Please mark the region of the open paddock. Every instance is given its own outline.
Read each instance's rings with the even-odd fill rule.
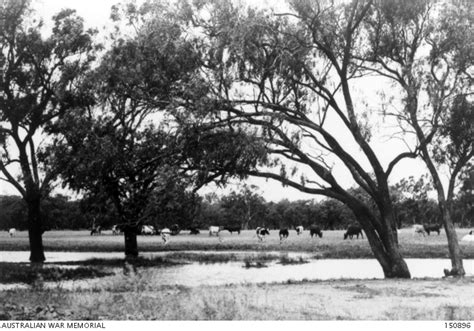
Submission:
[[[263,242],[259,242],[254,230],[243,230],[240,235],[223,231],[217,236],[209,236],[206,230],[202,230],[199,235],[189,235],[189,231],[182,231],[178,236],[172,236],[170,241],[165,245],[160,236],[138,236],[138,243],[139,251],[146,252],[161,251],[206,250],[297,251],[315,253],[323,258],[368,258],[373,257],[370,247],[366,238],[362,239],[343,240],[344,230],[323,231],[323,238],[311,238],[308,230],[298,237],[295,230],[290,230],[290,236],[280,244],[278,230],[270,230],[270,234]],[[91,236],[89,231],[65,231],[47,231],[43,236],[43,240],[46,251],[76,251],[119,252],[123,251],[124,245],[123,235],[112,235],[111,231],[104,231],[100,236]],[[399,236],[399,242],[403,256],[413,258],[449,258],[446,236],[443,230],[440,235],[423,236],[415,233],[412,228],[401,229]],[[5,251],[20,251],[29,249],[28,236],[27,231],[18,231],[12,239],[5,230],[0,235],[0,247]],[[464,258],[474,258],[474,243],[459,241]],[[458,239],[468,233],[471,229],[457,229]]]

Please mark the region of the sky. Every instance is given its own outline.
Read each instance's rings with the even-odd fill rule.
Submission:
[[[71,8],[76,9],[78,15],[84,18],[86,27],[98,28],[101,35],[105,36],[107,29],[112,25],[108,24],[109,20],[111,6],[120,2],[115,0],[33,0],[33,7],[38,17],[43,19],[48,27],[48,22],[55,13],[64,8]],[[295,189],[288,187],[284,187],[276,181],[257,178],[248,180],[248,184],[257,185],[260,192],[266,200],[273,201],[278,201],[282,199],[296,200],[301,199],[320,199],[323,197],[317,197],[303,193]],[[395,153],[406,151],[405,145],[400,141],[394,141],[386,142],[383,131],[378,133],[379,137],[371,143],[383,165],[387,165],[396,154]],[[390,179],[390,183],[395,183],[401,179],[410,175],[419,176],[427,171],[420,160],[407,159],[399,163]],[[356,94],[361,100],[366,99],[374,101],[376,97],[376,88],[380,87],[380,80],[372,78],[358,83],[357,89],[360,92]],[[221,194],[225,194],[232,190],[239,190],[239,183],[235,181],[228,184],[226,188],[217,188],[213,185],[201,189],[200,193],[203,194],[214,192]],[[347,187],[351,185],[352,180],[347,172],[335,167],[334,173],[343,186]],[[14,187],[4,182],[0,182],[0,195],[7,194],[17,194]],[[338,124],[334,122],[333,132],[339,131]],[[69,194],[71,193],[67,191],[59,189],[55,192]],[[357,154],[357,148],[352,151]]]

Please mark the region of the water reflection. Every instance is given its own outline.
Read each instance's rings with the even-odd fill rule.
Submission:
[[[291,252],[286,255],[292,258],[302,257],[309,260],[309,263],[292,265],[281,265],[277,261],[265,262],[268,268],[244,268],[244,261],[235,262],[206,264],[194,263],[155,268],[137,268],[137,270],[129,270],[131,274],[139,273],[141,278],[147,280],[152,286],[169,285],[198,286],[203,285],[216,285],[248,283],[299,281],[304,279],[315,280],[341,279],[345,278],[356,279],[366,279],[383,278],[383,272],[378,262],[374,259],[311,259],[315,254]],[[447,259],[406,259],[409,269],[413,278],[419,278],[428,277],[439,278],[443,276],[443,269],[450,268],[451,262]],[[93,258],[108,259],[123,258],[123,253],[71,252],[46,252],[47,261],[52,262],[80,261]],[[124,271],[120,268],[114,268],[116,275],[92,280],[66,281],[62,282],[61,286],[66,288],[99,286],[105,282],[113,282],[124,277]],[[0,262],[24,262],[28,260],[29,252],[0,252]],[[230,252],[200,251],[189,251],[180,253],[203,254],[225,254],[232,253],[236,255],[259,254],[263,252],[234,251]],[[471,276],[474,272],[474,260],[464,260],[465,272]],[[141,253],[142,257],[150,257],[165,256],[174,252]],[[11,288],[13,284],[0,285],[0,290]],[[279,257],[280,252],[265,252],[265,254],[274,254]]]

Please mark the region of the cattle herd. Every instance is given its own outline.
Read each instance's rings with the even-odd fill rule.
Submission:
[[[160,235],[164,243],[168,243],[170,236],[178,235],[181,231],[178,225],[175,224],[169,228],[164,228],[158,231],[153,225],[143,225],[138,228],[138,234],[145,235]],[[425,236],[435,232],[440,236],[441,229],[441,225],[437,224],[413,224],[414,234]],[[214,226],[209,226],[209,236],[215,236],[222,240],[219,234],[223,231],[228,231],[231,235],[235,232],[240,235],[241,231],[241,227],[237,226],[232,227]],[[342,239],[359,239],[359,235],[363,239],[364,237],[362,228],[358,224],[349,225]],[[264,241],[266,236],[270,235],[270,229],[266,227],[256,227],[256,236],[260,242]],[[309,227],[309,233],[312,239],[315,236],[320,238],[324,237],[320,227],[314,225]],[[288,238],[290,234],[290,230],[286,228],[279,229],[280,244]],[[114,225],[111,230],[113,235],[118,235],[124,232],[125,225]],[[90,233],[90,236],[101,235],[103,228],[100,226],[93,226]],[[474,242],[474,230],[471,230],[468,234],[463,237],[462,241]],[[200,234],[200,229],[196,227],[190,227],[189,235],[195,235]],[[303,234],[304,230],[304,226],[297,226],[295,229],[297,236]],[[16,228],[11,228],[7,230],[10,237],[14,237],[16,233]]]

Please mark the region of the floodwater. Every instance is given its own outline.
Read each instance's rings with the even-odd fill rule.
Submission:
[[[153,286],[168,285],[177,285],[188,286],[237,284],[271,282],[281,282],[307,280],[349,279],[383,279],[383,272],[378,262],[374,259],[311,259],[311,253],[300,253],[292,252],[291,254],[283,253],[290,258],[301,257],[308,259],[308,263],[300,264],[282,265],[277,261],[265,262],[266,267],[260,268],[245,268],[244,262],[214,263],[210,264],[194,263],[164,267],[156,267],[140,268],[137,272]],[[443,269],[450,268],[450,261],[446,259],[405,259],[413,278],[421,278],[426,277],[439,278],[443,277]],[[86,260],[92,258],[122,258],[124,253],[48,252],[46,256],[49,262],[59,262]],[[68,281],[62,282],[62,288],[100,286],[101,282],[112,282],[119,281],[124,277],[122,268],[113,268],[117,275],[86,281]],[[0,252],[0,262],[26,262],[29,252]],[[187,251],[187,253],[212,254],[226,253],[243,254],[257,254],[263,252],[241,252],[229,251],[225,252],[205,251]],[[464,260],[465,271],[469,275],[474,275],[474,259]],[[165,256],[174,252],[141,253],[143,257]],[[14,284],[0,285],[0,289],[12,288]],[[264,252],[268,254],[281,254],[277,252]]]

